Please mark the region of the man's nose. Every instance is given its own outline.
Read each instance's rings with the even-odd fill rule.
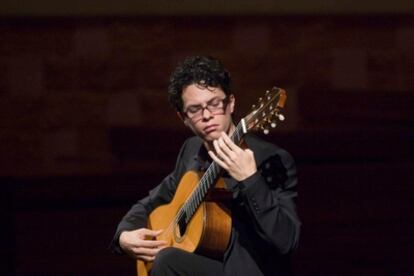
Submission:
[[[212,117],[212,112],[210,112],[210,110],[206,107],[204,107],[202,111],[202,115],[203,119],[208,119]]]

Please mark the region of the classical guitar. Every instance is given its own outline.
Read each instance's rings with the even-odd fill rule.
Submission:
[[[212,162],[204,174],[193,171],[187,171],[181,179],[172,201],[168,204],[160,206],[151,212],[148,219],[148,228],[154,230],[165,229],[156,239],[166,241],[168,246],[179,248],[191,252],[196,252],[214,258],[220,258],[227,248],[231,232],[231,216],[226,204],[219,200],[220,196],[225,190],[224,180],[219,177],[221,170],[217,163]],[[278,88],[274,88],[265,94],[264,98],[259,98],[257,106],[253,105],[253,110],[239,122],[231,138],[236,144],[241,145],[244,134],[256,130],[262,130],[266,135],[269,131],[269,127],[275,128],[278,121],[283,121],[284,117],[280,112],[284,105],[287,97],[285,90]],[[137,271],[139,276],[147,276],[153,263],[137,260]]]

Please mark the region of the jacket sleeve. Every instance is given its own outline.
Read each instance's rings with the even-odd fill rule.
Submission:
[[[297,179],[297,173],[294,161],[290,154],[281,149],[277,149],[274,153],[264,160],[259,166],[258,170],[255,174],[239,183],[240,192],[248,212],[252,218],[256,231],[261,238],[269,243],[273,244],[278,249],[281,254],[285,254],[294,249],[297,245],[299,237],[301,224],[296,213],[294,199],[297,195],[296,191]]]
[[[118,226],[109,248],[114,252],[119,254],[123,253],[119,243],[119,237],[123,231],[129,231],[147,227],[147,219],[149,214],[158,206],[169,203],[172,199],[180,179],[185,170],[185,165],[182,159],[187,143],[184,143],[179,153],[174,171],[164,178],[160,184],[150,191],[148,196],[140,200],[135,204],[131,208],[122,219]]]

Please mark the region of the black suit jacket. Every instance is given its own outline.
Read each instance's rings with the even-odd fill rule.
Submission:
[[[247,134],[244,141],[254,153],[258,170],[255,174],[240,183],[224,173],[223,177],[228,188],[232,193],[233,197],[231,201],[232,225],[231,241],[223,259],[223,269],[226,275],[290,275],[289,255],[297,245],[300,232],[300,222],[296,214],[294,200],[296,196],[297,174],[295,164],[291,155],[284,150],[253,135]],[[174,171],[165,178],[159,185],[149,192],[148,196],[138,201],[123,218],[119,224],[111,244],[113,251],[122,253],[119,243],[119,235],[126,230],[133,230],[146,227],[148,214],[155,208],[172,200],[178,184],[182,176],[189,170],[204,170],[210,162],[202,141],[199,137],[193,137],[186,140],[179,153]]]

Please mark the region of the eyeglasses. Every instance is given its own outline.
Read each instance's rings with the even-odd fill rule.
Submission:
[[[211,113],[215,115],[219,115],[223,113],[224,113],[224,109],[226,108],[228,102],[228,98],[227,97],[223,99],[217,98],[213,98],[212,100],[208,101],[204,107],[201,105],[193,105],[188,107],[186,111],[183,111],[183,115],[184,114],[190,119],[196,121],[200,119],[203,115],[205,109],[206,109]]]

